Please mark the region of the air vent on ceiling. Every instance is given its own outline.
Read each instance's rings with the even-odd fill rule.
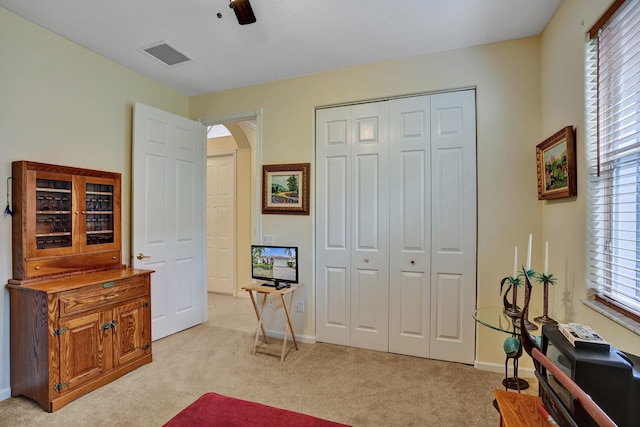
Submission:
[[[163,63],[168,66],[174,66],[191,60],[191,59],[171,46],[166,42],[159,42],[147,47],[143,48],[143,51],[155,58]]]

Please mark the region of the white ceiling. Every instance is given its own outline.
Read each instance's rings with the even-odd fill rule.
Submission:
[[[0,0],[0,6],[183,94],[191,96],[343,67],[460,48],[537,35],[541,33],[562,0],[250,0],[258,22],[240,26],[227,0]],[[169,67],[144,53],[142,49],[161,41],[165,42],[193,60]]]

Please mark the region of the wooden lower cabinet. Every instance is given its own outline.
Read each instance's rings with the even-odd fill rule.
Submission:
[[[55,411],[75,399],[143,365],[152,361],[151,329],[150,278],[152,271],[126,268],[120,268],[64,278],[59,278],[23,285],[9,283],[11,311],[11,392],[14,397],[23,396],[33,399],[49,412]]]

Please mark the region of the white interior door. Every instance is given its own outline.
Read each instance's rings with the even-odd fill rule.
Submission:
[[[156,270],[151,278],[152,322],[152,339],[155,340],[204,322],[206,316],[205,225],[205,127],[199,123],[136,102],[134,109],[132,216],[132,251],[134,267]]]
[[[390,101],[390,138],[392,142],[390,152],[390,264],[389,351],[397,353],[429,358],[430,352],[430,305],[431,232],[430,123],[430,95],[399,99]]]
[[[472,364],[474,360],[475,350],[475,322],[472,315],[476,302],[477,255],[476,133],[475,90],[454,92],[432,95],[431,105],[432,227],[431,252],[431,358]]]
[[[388,105],[384,103],[373,103],[354,107],[340,107],[317,111],[316,193],[322,195],[316,199],[316,242],[317,326],[317,340],[383,351],[388,349],[389,235],[388,204],[389,191],[388,174]]]
[[[350,174],[351,118],[351,107],[338,107],[316,111],[316,180],[316,281],[316,337],[318,341],[350,346],[351,321],[350,316],[351,292],[350,294],[351,272],[351,178]]]
[[[236,291],[236,226],[235,222],[236,216],[235,188],[236,166],[236,154],[219,155],[209,156],[207,160],[207,273],[208,290],[211,292],[235,295]]]
[[[352,110],[352,133],[351,166],[352,183],[350,200],[352,205],[351,252],[351,346],[383,351],[388,351],[389,267],[389,158],[388,102],[377,102],[355,106]]]

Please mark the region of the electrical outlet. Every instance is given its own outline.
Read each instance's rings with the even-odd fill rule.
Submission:
[[[300,312],[304,312],[304,302],[303,300],[299,300],[298,302],[297,300],[297,311]]]
[[[264,241],[265,245],[273,245],[274,243],[274,235],[264,235]]]
[[[273,298],[269,297],[268,296],[267,307],[269,308],[273,308],[274,306],[274,302]]]

